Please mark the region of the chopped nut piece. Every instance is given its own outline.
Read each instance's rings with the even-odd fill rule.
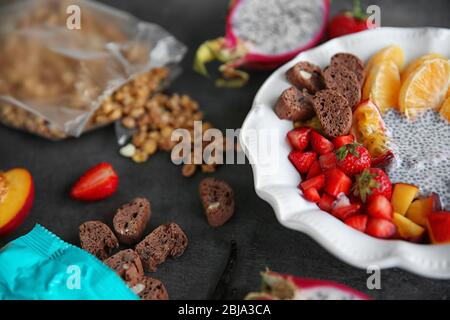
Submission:
[[[197,166],[194,164],[184,164],[182,170],[182,175],[185,177],[191,177],[195,174]]]
[[[134,145],[130,143],[120,149],[120,153],[122,156],[130,158],[131,157],[136,153],[136,147]]]

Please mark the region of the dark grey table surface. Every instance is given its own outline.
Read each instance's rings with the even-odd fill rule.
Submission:
[[[278,223],[271,207],[257,196],[254,190],[251,168],[247,165],[230,165],[221,167],[214,176],[228,181],[236,191],[237,211],[235,217],[221,228],[213,229],[206,222],[197,194],[198,182],[205,176],[199,173],[192,179],[182,178],[179,167],[171,164],[168,153],[159,153],[145,164],[137,165],[119,156],[113,128],[106,128],[86,135],[81,138],[55,143],[0,126],[0,168],[27,167],[33,172],[36,185],[36,198],[33,210],[24,224],[13,233],[0,240],[0,246],[30,230],[35,223],[40,223],[67,241],[78,245],[77,226],[86,220],[97,219],[110,223],[115,208],[136,196],[146,196],[152,201],[153,215],[148,231],[163,223],[175,221],[185,229],[190,239],[188,250],[179,259],[166,261],[153,276],[161,279],[166,285],[172,299],[205,299],[211,296],[226,263],[231,238],[238,242],[238,257],[231,283],[226,292],[226,298],[242,299],[247,292],[259,289],[260,273],[267,267],[273,270],[308,277],[338,281],[367,293],[378,299],[450,299],[450,282],[425,279],[397,269],[383,270],[381,274],[381,290],[369,291],[366,286],[367,273],[341,262],[304,234],[284,228]],[[270,73],[265,72],[253,73],[249,85],[239,90],[216,89],[212,83],[194,73],[191,68],[194,49],[203,41],[223,34],[227,0],[145,0],[102,0],[113,6],[127,11],[142,19],[161,24],[187,45],[190,50],[183,63],[184,72],[171,86],[170,91],[189,94],[199,101],[208,119],[221,129],[240,127],[250,107],[254,94]],[[427,26],[450,27],[450,2],[446,0],[374,0],[362,2],[364,5],[379,4],[382,11],[382,25],[387,26]],[[120,189],[114,197],[94,204],[86,204],[73,201],[67,196],[70,186],[84,170],[101,161],[110,161],[121,176]],[[332,14],[349,5],[351,1],[333,0]]]

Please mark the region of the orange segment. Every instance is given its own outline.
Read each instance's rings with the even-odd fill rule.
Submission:
[[[446,99],[440,109],[440,114],[450,122],[450,97]]]
[[[420,57],[409,64],[408,65],[401,75],[402,81],[405,81],[412,72],[422,65],[427,61],[439,58],[442,59],[446,59],[443,55],[435,53],[431,53]]]
[[[369,73],[372,67],[381,63],[385,61],[393,61],[397,66],[399,70],[402,70],[404,65],[404,54],[403,50],[400,46],[396,45],[392,45],[382,49],[372,56],[367,65],[366,69]]]
[[[408,77],[402,85],[399,97],[399,103],[400,111],[404,113],[408,118],[412,118],[424,111],[428,109],[438,109],[441,105],[444,99],[448,89],[450,81],[450,61],[439,58],[436,58],[425,62],[408,76]]]
[[[391,60],[386,60],[372,66],[363,89],[363,99],[369,99],[377,105],[382,113],[383,113],[390,108],[396,107],[398,102],[398,95],[401,87],[400,74],[397,64]]]

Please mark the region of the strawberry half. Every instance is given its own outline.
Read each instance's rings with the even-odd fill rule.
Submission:
[[[326,179],[325,187],[325,191],[332,196],[336,198],[339,194],[344,193],[345,195],[349,195],[352,184],[352,180],[339,169],[332,169],[325,172],[325,181]]]
[[[330,213],[332,213],[331,212],[335,198],[331,196],[326,193],[324,193],[321,198],[318,204],[319,208],[324,211]]]
[[[322,168],[321,168],[319,160],[316,160],[311,166],[308,172],[307,176],[307,180],[308,180],[317,176],[321,174],[322,174]]]
[[[332,142],[336,150],[348,144],[352,144],[354,141],[355,140],[353,135],[346,135],[348,136],[343,136],[337,137],[332,140]]]
[[[349,176],[352,176],[361,172],[366,168],[370,168],[371,164],[371,156],[368,150],[363,146],[357,143],[351,143],[343,146],[336,151],[337,165],[343,172]]]
[[[361,208],[362,207],[358,204],[352,204],[347,206],[343,206],[332,209],[332,215],[343,221],[354,215],[358,214]]]
[[[310,137],[312,129],[310,128],[298,128],[291,130],[287,135],[287,137],[291,146],[296,150],[301,151],[305,150],[308,146],[310,141]]]
[[[318,133],[312,130],[311,135],[311,143],[312,149],[320,155],[324,155],[333,151],[334,147],[333,143]]]
[[[393,217],[393,207],[391,203],[385,196],[381,195],[377,195],[373,197],[372,197],[368,203],[366,209],[366,210],[370,217],[383,219],[391,221]]]
[[[305,181],[300,184],[300,187],[302,191],[312,188],[316,189],[318,191],[322,190],[325,185],[325,175],[323,174],[320,175]]]
[[[104,199],[115,193],[118,187],[119,178],[112,166],[108,163],[101,163],[90,169],[76,182],[71,191],[71,197],[77,200],[86,201],[95,201]]]
[[[308,189],[303,191],[303,194],[305,198],[306,199],[311,202],[312,202],[316,203],[320,201],[320,196],[318,192],[315,188],[310,188]]]
[[[289,155],[288,157],[291,162],[295,167],[299,173],[304,174],[306,174],[309,170],[312,165],[317,159],[317,154],[314,152],[310,152],[292,151]]]
[[[319,162],[322,170],[326,171],[327,170],[332,169],[337,167],[337,160],[336,156],[334,152],[330,152],[330,153],[323,155],[319,157]]]
[[[353,191],[355,196],[358,196],[362,201],[364,203],[371,200],[374,197],[378,195],[384,195],[389,201],[392,196],[392,184],[389,178],[385,172],[381,169],[377,168],[370,168],[362,171],[361,174],[357,175]]]
[[[396,227],[393,223],[389,221],[384,219],[370,218],[367,224],[366,233],[374,237],[380,238],[383,239],[387,239],[391,238],[395,235],[396,231]]]
[[[353,228],[359,231],[364,232],[366,231],[367,224],[368,220],[368,216],[366,215],[356,215],[348,218],[344,221],[344,223]]]

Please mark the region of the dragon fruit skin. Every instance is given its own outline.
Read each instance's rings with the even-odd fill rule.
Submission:
[[[249,77],[247,73],[237,68],[255,69],[272,70],[287,62],[295,57],[301,52],[311,48],[318,44],[321,40],[325,33],[330,9],[330,0],[323,0],[323,10],[322,19],[319,30],[314,34],[312,39],[305,44],[293,50],[279,54],[265,54],[253,52],[235,33],[233,23],[233,18],[242,3],[247,0],[232,0],[229,7],[226,22],[226,30],[225,37],[207,41],[201,45],[197,51],[194,66],[194,70],[203,75],[209,77],[205,64],[212,61],[217,60],[223,63],[218,70],[223,74],[223,78],[217,79],[216,85],[222,87],[240,87],[248,81]]]
[[[364,300],[372,300],[369,296],[341,284],[329,281],[318,280],[305,278],[300,278],[292,275],[282,274],[271,271],[262,272],[262,292],[251,293],[246,296],[246,300],[296,300],[311,299],[315,294],[318,298],[323,298],[324,294],[331,296],[333,300],[345,299]]]

